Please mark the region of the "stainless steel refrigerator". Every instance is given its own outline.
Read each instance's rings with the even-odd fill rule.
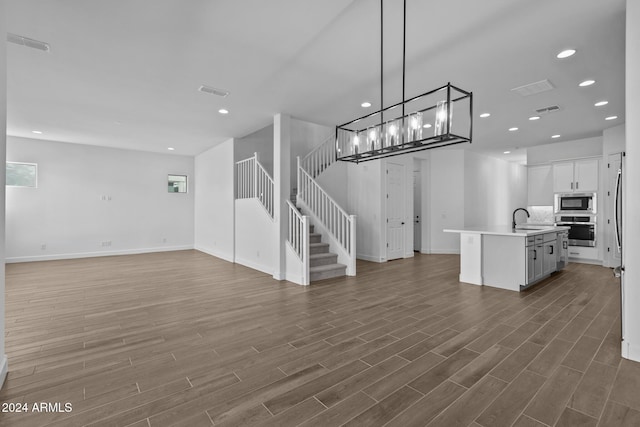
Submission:
[[[621,335],[623,342],[625,338],[624,306],[625,293],[624,267],[622,253],[623,255],[623,236],[622,232],[623,222],[623,205],[624,165],[624,153],[614,155],[610,156],[609,166],[614,168],[614,172],[616,177],[615,181],[615,185],[613,189],[614,193],[614,213],[613,217],[614,221],[615,246],[614,260],[620,260],[618,265],[615,265],[613,269],[615,276],[620,279],[621,293]]]

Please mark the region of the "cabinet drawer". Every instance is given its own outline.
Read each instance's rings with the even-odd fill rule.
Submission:
[[[569,258],[581,259],[596,260],[598,259],[598,252],[597,248],[587,247],[569,246],[568,250],[568,254]]]
[[[535,242],[536,244],[541,243],[544,241],[543,235],[536,235],[535,238]]]
[[[543,240],[545,243],[550,242],[557,240],[557,233],[553,232],[555,233],[548,233],[543,235]]]
[[[527,237],[526,246],[531,246],[535,244],[535,236],[529,236]]]

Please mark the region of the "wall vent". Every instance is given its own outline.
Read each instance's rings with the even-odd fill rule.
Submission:
[[[205,93],[222,97],[227,97],[230,93],[231,92],[225,90],[207,86],[202,85],[198,90],[204,93]]]
[[[556,105],[551,106],[545,107],[538,109],[535,110],[538,114],[542,115],[550,113],[559,111],[560,109],[560,107]]]
[[[515,92],[519,94],[524,97],[529,96],[548,91],[555,88],[549,80],[545,79],[546,80],[539,81],[511,89],[511,91]]]
[[[8,42],[48,52],[50,51],[50,45],[47,43],[18,35],[10,33],[7,33],[7,40]]]

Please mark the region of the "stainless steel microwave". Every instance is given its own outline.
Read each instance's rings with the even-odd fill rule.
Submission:
[[[572,213],[581,214],[593,214],[597,213],[597,193],[555,193],[554,208],[556,214]]]

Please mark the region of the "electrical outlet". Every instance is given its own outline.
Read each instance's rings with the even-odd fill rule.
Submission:
[[[110,247],[112,243],[111,241],[102,241],[101,244],[102,247]]]
[[[257,256],[259,259],[260,255],[260,251],[257,251]]]
[[[167,238],[162,238],[162,243],[166,243],[167,242]]]
[[[45,243],[41,245],[41,250],[46,250],[47,248],[47,244]]]

